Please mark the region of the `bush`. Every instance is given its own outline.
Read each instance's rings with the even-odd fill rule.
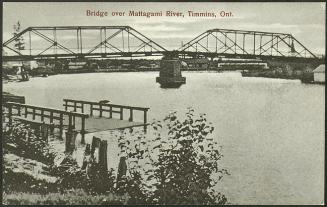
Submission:
[[[60,187],[61,191],[76,189],[82,189],[89,194],[95,195],[98,194],[102,194],[114,191],[114,185],[115,179],[113,170],[105,171],[101,169],[97,163],[88,163],[92,165],[90,170],[87,172],[79,167],[76,161],[70,156],[72,155],[67,155],[64,159],[60,166],[53,166],[51,170],[51,174],[60,177],[60,178],[56,184]]]
[[[153,135],[146,136],[140,132],[132,132],[124,131],[119,137],[120,156],[127,157],[128,173],[123,180],[125,185],[125,191],[131,196],[131,200],[136,199],[138,203],[157,204],[225,204],[227,201],[226,197],[220,193],[215,192],[213,188],[224,175],[228,174],[227,170],[219,168],[218,163],[222,156],[218,149],[218,145],[211,136],[214,129],[211,124],[206,121],[205,113],[195,118],[193,109],[189,109],[184,120],[178,118],[176,112],[171,113],[165,118],[163,122],[157,121],[152,124],[153,131]],[[135,199],[135,192],[139,192],[137,197]]]
[[[59,186],[56,185],[42,180],[38,180],[31,176],[25,173],[21,172],[14,172],[10,169],[5,168],[3,172],[3,191],[8,193],[9,192],[20,192],[33,193],[46,194],[50,192],[57,192]]]
[[[7,130],[3,132],[4,138],[5,139],[4,150],[5,153],[10,152],[26,158],[28,158],[42,162],[46,164],[52,164],[55,156],[54,150],[49,146],[47,142],[40,137],[35,134],[34,130],[29,127],[29,125],[18,123],[13,123]]]

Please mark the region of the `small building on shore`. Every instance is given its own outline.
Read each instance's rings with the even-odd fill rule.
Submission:
[[[314,82],[321,83],[325,83],[325,64],[321,64],[323,65],[319,65],[314,71],[313,69],[314,78]]]

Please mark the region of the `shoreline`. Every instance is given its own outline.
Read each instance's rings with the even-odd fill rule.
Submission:
[[[260,74],[260,73],[256,75],[254,73],[259,71],[250,71],[252,72],[246,71],[247,72],[241,71],[236,71],[208,69],[182,69],[182,72],[209,72],[220,73],[237,72],[241,73],[242,78],[243,77],[262,78],[272,79],[293,80],[299,80],[304,84],[310,84],[325,85],[325,83],[323,82],[315,82],[312,80],[303,80],[301,79],[302,78],[290,76],[292,77],[285,77],[277,76],[272,77],[268,75]],[[46,78],[49,76],[64,74],[73,74],[94,73],[116,73],[123,72],[121,73],[138,72],[158,72],[161,70],[159,69],[148,69],[144,70],[128,69],[102,69],[94,71],[88,70],[76,70],[66,71],[54,74],[46,75],[48,76],[37,75],[28,77],[32,79],[36,77],[41,77]],[[16,82],[26,82],[21,80],[19,75],[11,75],[9,79],[4,77],[2,77],[2,84],[6,84]]]

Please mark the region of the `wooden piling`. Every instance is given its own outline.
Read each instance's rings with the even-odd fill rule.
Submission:
[[[101,139],[94,136],[93,135],[91,146],[91,153],[94,153],[95,152],[95,148],[99,148],[100,146]]]
[[[51,124],[50,131],[53,136],[54,131],[54,127],[53,118],[53,111],[51,111],[50,114],[50,126]]]
[[[90,114],[92,117],[93,113],[93,104],[90,104]]]
[[[60,132],[59,138],[62,139],[63,137],[63,115],[64,114],[60,113],[60,118],[59,122],[60,120],[59,127],[59,134]]]
[[[76,126],[75,128],[76,125],[75,124],[76,122],[76,118],[73,114],[72,118],[73,117],[72,125],[75,130]]]
[[[9,104],[8,109],[8,115],[9,121],[9,125],[12,125],[12,106],[13,105]]]
[[[118,167],[117,179],[117,183],[116,187],[118,190],[121,186],[121,182],[123,177],[126,176],[127,169],[126,158],[127,157],[120,157],[120,159]]]
[[[42,135],[41,136],[44,141],[48,142],[48,131],[49,131],[48,127],[45,123],[44,121],[41,126],[41,133]]]
[[[66,152],[70,153],[74,151],[75,147],[75,143],[76,139],[77,131],[73,130],[68,130],[66,133],[65,152]]]
[[[102,140],[100,143],[99,154],[99,164],[102,170],[106,171],[108,170],[107,165],[107,142],[106,140]]]
[[[67,116],[69,117],[68,122],[68,131],[72,130],[73,126],[72,128],[72,115],[70,114]]]
[[[71,146],[70,148],[71,138],[71,134],[70,136],[71,132],[69,129],[66,133],[65,148],[65,152],[70,152]]]
[[[85,117],[82,117],[82,121],[81,132],[81,143],[84,144],[85,144]]]

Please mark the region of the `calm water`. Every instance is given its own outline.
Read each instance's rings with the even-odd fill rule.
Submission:
[[[187,84],[178,89],[161,89],[155,81],[156,72],[147,73],[105,73],[62,75],[53,76],[46,78],[33,78],[30,82],[10,83],[4,85],[4,90],[19,95],[26,95],[26,103],[58,108],[62,108],[62,99],[67,98],[96,101],[106,99],[114,103],[150,107],[149,119],[162,119],[171,109],[183,114],[190,105],[199,113],[206,113],[208,120],[214,123],[216,136],[223,149],[222,165],[230,171],[231,175],[224,177],[222,183],[218,186],[220,191],[226,194],[230,202],[234,204],[319,204],[323,203],[324,188],[324,155],[325,87],[320,85],[303,85],[300,81],[257,78],[244,78],[238,73],[203,73],[183,72],[187,79]],[[108,149],[114,151],[115,147],[113,143]]]

